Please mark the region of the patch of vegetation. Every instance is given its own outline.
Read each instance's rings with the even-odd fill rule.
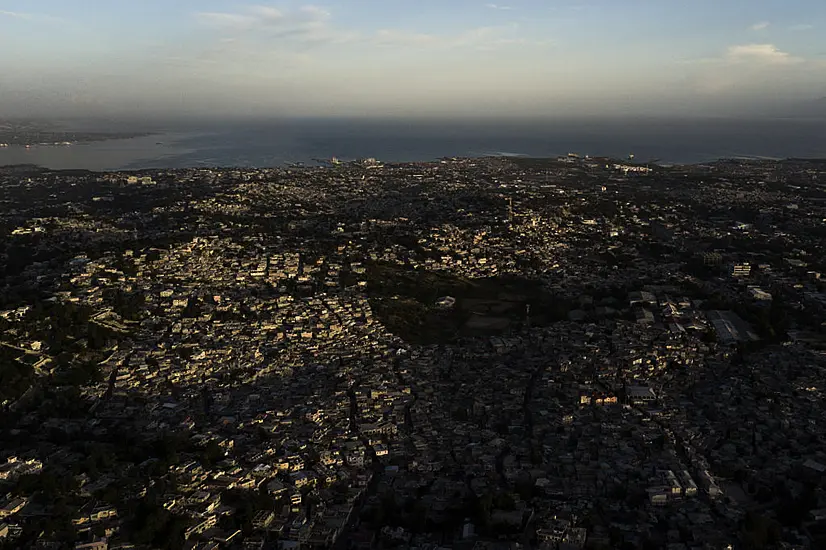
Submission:
[[[566,319],[569,306],[545,292],[538,281],[507,277],[468,279],[443,273],[385,263],[368,264],[367,279],[367,291],[371,306],[378,319],[392,332],[409,342],[420,344],[445,343],[462,336],[502,333],[503,324],[516,328],[526,322],[527,306],[530,306],[532,324],[539,325]],[[456,298],[456,306],[447,310],[438,309],[435,302],[444,295]],[[479,317],[494,320],[508,319],[509,323],[491,322],[489,329],[482,328],[487,324],[478,322]],[[469,324],[471,318],[477,321]]]

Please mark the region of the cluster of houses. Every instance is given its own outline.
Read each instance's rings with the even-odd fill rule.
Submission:
[[[2,174],[4,250],[33,251],[31,261],[3,272],[2,347],[4,431],[8,442],[0,452],[0,537],[12,545],[93,549],[149,548],[173,544],[191,549],[450,548],[607,548],[651,546],[680,550],[753,546],[814,549],[826,533],[823,393],[826,287],[818,274],[826,263],[817,228],[826,215],[816,190],[823,172],[809,163],[725,163],[668,169],[572,157],[541,162],[529,159],[445,159],[437,163],[346,165],[310,169],[149,171],[141,174]],[[512,277],[532,279],[551,299],[517,314],[521,322],[496,324],[474,313],[478,332],[448,334],[439,342],[409,342],[389,328],[388,315],[375,307],[376,265],[470,281]],[[488,299],[436,295],[417,306],[440,319],[520,301],[500,291]],[[535,310],[565,303],[560,319]],[[16,303],[11,295],[40,297]]]

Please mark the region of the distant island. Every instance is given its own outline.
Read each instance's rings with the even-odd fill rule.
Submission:
[[[150,132],[111,132],[89,131],[78,131],[56,128],[52,128],[37,122],[12,122],[0,120],[0,147],[21,146],[25,147],[42,146],[67,146],[80,143],[97,142],[120,139],[126,139],[154,135]]]

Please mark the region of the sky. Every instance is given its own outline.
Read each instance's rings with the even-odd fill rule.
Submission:
[[[819,0],[502,0],[495,3],[471,0],[321,0],[316,4],[287,0],[0,0],[0,116],[46,116],[235,117],[346,116],[369,117],[550,117],[576,115],[672,114],[687,115],[759,114],[787,104],[812,101],[826,95],[826,2]]]

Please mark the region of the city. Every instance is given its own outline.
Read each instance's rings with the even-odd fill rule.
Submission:
[[[826,161],[723,160],[701,165],[669,166],[573,155],[556,158],[446,158],[430,163],[383,164],[375,159],[318,167],[256,169],[206,168],[120,172],[51,171],[29,166],[0,167],[0,406],[0,548],[403,549],[823,548],[826,543],[826,277]]]

